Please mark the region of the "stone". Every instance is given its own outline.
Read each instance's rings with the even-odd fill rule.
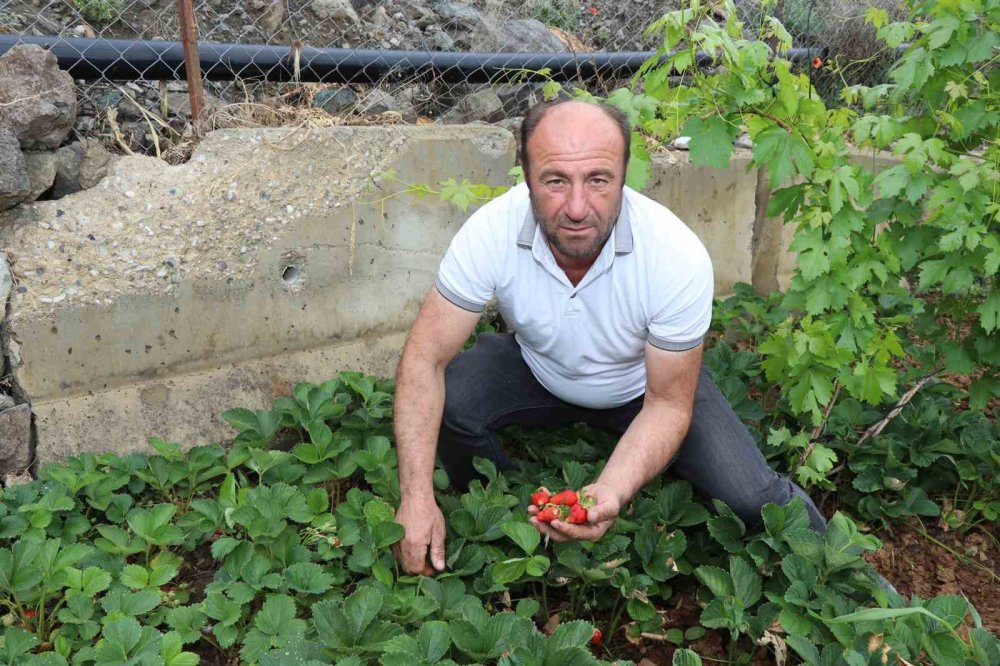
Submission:
[[[169,115],[185,118],[191,118],[191,107],[190,96],[188,92],[167,92],[167,107]],[[208,93],[203,91],[203,106],[202,117],[205,118],[223,105],[222,101],[218,98]]]
[[[57,161],[57,171],[53,189],[53,198],[58,198],[95,186],[107,173],[111,158],[110,154],[97,139],[85,139],[59,149],[56,153]]]
[[[346,110],[352,109],[358,103],[358,96],[351,88],[346,87],[327,88],[316,93],[313,98],[313,106],[324,110],[333,115],[337,115]]]
[[[497,94],[503,104],[503,112],[505,116],[524,116],[536,104],[544,100],[543,83],[525,83],[503,86],[497,89]]]
[[[373,115],[384,113],[388,111],[398,111],[400,106],[396,99],[391,95],[379,89],[374,89],[368,93],[358,107],[358,113]]]
[[[447,1],[442,2],[435,6],[434,10],[445,25],[443,27],[450,29],[458,28],[470,30],[485,25],[485,19],[479,11],[469,5],[459,2]]]
[[[448,124],[466,123],[476,121],[494,122],[503,116],[503,104],[492,88],[485,87],[465,97],[441,118],[442,122]]]
[[[519,150],[520,150],[520,129],[523,121],[523,117],[512,117],[510,118],[506,118],[496,123],[497,127],[504,129],[512,133]]]
[[[0,210],[6,210],[18,204],[28,196],[31,190],[31,184],[24,158],[16,135],[7,129],[0,129]]]
[[[55,154],[51,152],[24,153],[25,161],[30,182],[30,192],[24,201],[33,201],[51,188],[55,181],[58,160]]]
[[[23,471],[29,468],[31,464],[30,434],[31,418],[31,406],[25,403],[0,412],[0,473],[4,474]]]
[[[66,139],[75,121],[77,110],[76,92],[73,80],[68,73],[60,69],[55,55],[37,45],[16,45],[0,56],[0,127],[6,127],[15,133],[23,149],[55,149]]]
[[[14,398],[4,393],[0,392],[0,412],[11,408],[15,406],[16,402]]]
[[[332,19],[338,21],[344,21],[354,24],[359,22],[359,17],[350,0],[312,0],[309,7],[313,14],[318,18],[322,20],[327,19]]]
[[[565,44],[541,22],[534,19],[517,20],[483,24],[474,34],[472,40],[472,50],[477,51],[504,53],[549,53],[562,52],[566,50]]]
[[[125,98],[121,92],[117,90],[113,90],[100,95],[94,102],[94,109],[97,111],[104,111],[105,109],[115,107],[122,103]]]
[[[24,485],[33,482],[34,480],[29,470],[24,470],[24,471],[7,474],[3,476],[3,486],[8,488],[20,485]]]
[[[446,32],[438,31],[430,35],[426,40],[429,48],[436,51],[452,51],[456,49],[455,41]]]
[[[437,23],[439,17],[435,12],[424,6],[412,1],[406,4],[403,8],[403,12],[405,19],[420,29],[424,29]]]

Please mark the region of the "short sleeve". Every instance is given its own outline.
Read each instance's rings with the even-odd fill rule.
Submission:
[[[453,238],[445,255],[441,262],[435,286],[444,298],[461,308],[473,312],[482,312],[494,294],[496,287],[497,262],[500,254],[497,247],[498,236],[503,236],[502,230],[491,224],[491,217],[486,208],[478,210],[461,228]]]
[[[695,347],[702,342],[711,325],[714,285],[713,267],[707,252],[699,242],[696,247],[692,247],[681,260],[660,276],[662,283],[653,293],[666,295],[654,305],[653,314],[648,327],[648,342],[658,348],[671,351],[684,351]]]

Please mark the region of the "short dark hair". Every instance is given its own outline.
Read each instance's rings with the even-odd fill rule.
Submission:
[[[520,162],[526,178],[528,173],[529,165],[527,150],[528,141],[548,112],[555,107],[570,102],[578,102],[597,107],[613,120],[621,133],[624,146],[624,168],[627,169],[630,157],[630,145],[632,129],[631,123],[626,114],[616,107],[602,100],[596,100],[578,99],[566,96],[540,102],[533,106],[524,117],[520,127]]]

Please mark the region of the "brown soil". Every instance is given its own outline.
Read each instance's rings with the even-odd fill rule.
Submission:
[[[987,525],[982,532],[973,532],[963,535],[930,527],[927,536],[922,535],[919,526],[903,526],[896,529],[895,534],[879,534],[885,548],[866,557],[905,597],[918,596],[925,599],[941,595],[964,595],[981,615],[984,628],[1000,636],[1000,550],[997,545],[998,525]],[[945,545],[935,544],[928,536]]]

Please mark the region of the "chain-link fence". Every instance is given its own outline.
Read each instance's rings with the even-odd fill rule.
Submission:
[[[482,82],[483,77],[443,76],[448,72],[359,67],[332,68],[328,84],[261,83],[249,75],[260,72],[261,51],[239,48],[251,45],[281,46],[281,67],[295,71],[302,56],[317,48],[364,49],[434,53],[584,53],[652,50],[658,38],[643,35],[646,26],[665,13],[688,5],[685,0],[195,0],[194,8],[201,45],[218,44],[219,64],[206,68],[205,98],[208,126],[293,122],[305,113],[337,121],[375,117],[375,122],[512,122],[541,97],[540,83]],[[110,43],[122,53],[103,79],[80,84],[79,135],[99,135],[129,150],[152,153],[191,134],[191,110],[186,83],[168,75],[180,68],[163,69],[164,49],[148,48],[142,65],[136,55],[141,49],[126,42]],[[0,0],[0,32],[28,36],[57,36],[89,58],[93,51],[71,40],[79,38],[176,42],[182,36],[177,0]],[[814,75],[818,90],[830,100],[844,84],[882,82],[891,60],[864,19],[869,6],[885,9],[894,20],[903,16],[900,0],[782,0],[772,11],[791,32],[797,46],[829,48],[828,66]],[[755,34],[765,16],[760,0],[738,0],[735,8],[749,35]],[[622,82],[607,79],[589,83],[603,93]]]

